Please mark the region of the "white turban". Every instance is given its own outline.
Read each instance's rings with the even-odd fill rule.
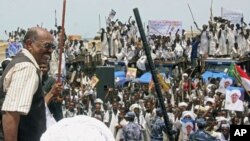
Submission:
[[[94,103],[98,103],[103,104],[103,101],[99,98],[97,98],[94,102]]]
[[[230,94],[231,97],[233,94],[237,94],[239,98],[241,95],[241,94],[240,90],[234,89],[236,90],[232,90]]]
[[[135,103],[136,104],[132,104],[129,109],[130,111],[134,111],[135,108],[139,108],[141,111],[141,106],[139,104]]]
[[[85,140],[92,141],[115,141],[113,135],[109,129],[105,124],[98,120],[94,118],[83,115],[82,115],[74,117],[62,119],[57,123],[53,125],[48,129],[46,131],[42,136],[40,140],[41,141],[53,141],[57,140],[62,141],[87,141]]]
[[[180,102],[178,105],[178,107],[182,107],[183,106],[187,107],[189,105],[185,102]]]
[[[185,111],[181,113],[183,114],[182,115],[181,120],[187,116],[189,115],[192,119],[193,120],[195,120],[196,116],[192,111]]]
[[[232,82],[232,79],[228,78],[227,77],[224,81],[224,83],[227,82],[231,83],[230,84],[231,86]]]

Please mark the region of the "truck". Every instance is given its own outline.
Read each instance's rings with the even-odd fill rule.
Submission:
[[[234,59],[227,57],[229,58],[213,58],[209,57],[211,58],[204,59],[204,63],[205,69],[204,67],[204,72],[202,72],[202,76],[203,80],[207,81],[208,77],[212,77],[216,78],[217,77],[221,77],[219,78],[226,76],[231,64],[233,63],[240,66],[243,70],[245,70],[248,75],[250,74],[250,58],[246,57],[244,58],[240,58]]]

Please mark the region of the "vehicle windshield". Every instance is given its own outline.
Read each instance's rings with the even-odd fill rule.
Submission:
[[[230,65],[231,64],[219,64],[221,65],[215,64],[207,64],[207,66],[206,70],[210,71],[219,72],[223,72],[227,69],[229,69]]]

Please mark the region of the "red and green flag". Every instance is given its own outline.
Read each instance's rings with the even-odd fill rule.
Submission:
[[[239,83],[243,85],[243,86],[246,91],[250,91],[250,78],[246,72],[239,66],[234,64],[231,64],[230,69],[229,67],[228,75],[231,77],[237,78],[236,79]]]

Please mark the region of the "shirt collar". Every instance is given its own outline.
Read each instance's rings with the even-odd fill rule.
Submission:
[[[38,64],[33,56],[27,49],[23,48],[22,48],[21,52],[27,57],[28,57],[35,66],[36,68],[40,70],[40,68]]]

